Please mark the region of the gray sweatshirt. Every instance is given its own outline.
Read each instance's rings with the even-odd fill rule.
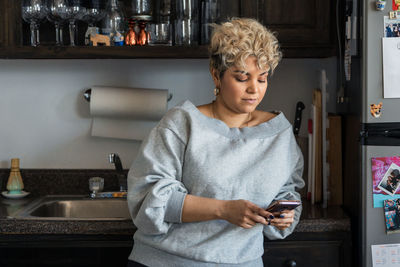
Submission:
[[[189,100],[171,109],[167,113],[142,144],[139,152],[128,174],[128,204],[133,221],[137,228],[134,238],[134,246],[129,259],[139,262],[148,266],[180,266],[184,267],[197,266],[262,266],[263,242],[263,234],[269,239],[283,239],[291,233],[299,221],[301,206],[295,210],[295,222],[286,230],[279,230],[275,227],[258,224],[250,229],[245,229],[223,220],[217,220],[189,223],[182,223],[181,218],[184,199],[187,194],[223,200],[246,199],[265,209],[275,199],[301,199],[295,189],[305,186],[302,179],[303,159],[294,137],[291,125],[282,113],[268,121],[253,127],[239,128],[230,128],[221,121],[205,116]]]

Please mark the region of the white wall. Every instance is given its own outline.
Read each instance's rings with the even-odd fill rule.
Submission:
[[[169,108],[188,98],[196,105],[210,102],[213,98],[213,84],[208,72],[208,59],[194,60],[140,60],[0,60],[0,168],[9,168],[11,157],[20,157],[22,168],[78,168],[89,169],[112,168],[108,161],[107,155],[113,151],[120,154],[124,168],[129,167],[137,152],[141,142],[109,139],[90,136],[91,119],[89,113],[89,105],[83,98],[84,90],[94,85],[101,85],[169,89],[173,96]],[[286,59],[279,65],[270,81],[269,89],[260,108],[266,110],[283,110],[290,121],[293,121],[296,101],[302,100],[308,107],[312,100],[312,90],[318,86],[318,69],[325,68],[331,83],[328,88],[335,92],[336,59]],[[306,135],[306,125],[301,128],[301,135]],[[308,118],[309,108],[306,108],[304,122]],[[334,111],[334,104],[331,104],[329,109]]]

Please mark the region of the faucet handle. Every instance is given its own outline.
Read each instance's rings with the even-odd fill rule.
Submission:
[[[107,156],[109,156],[109,161],[110,163],[114,163],[115,161],[115,155],[117,154],[113,153],[111,153]]]
[[[117,171],[121,173],[123,172],[122,164],[120,158],[117,153],[113,153],[109,154],[109,162],[114,164]]]

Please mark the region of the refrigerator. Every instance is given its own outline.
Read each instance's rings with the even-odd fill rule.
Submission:
[[[375,0],[346,1],[346,5],[353,4],[352,16],[357,16],[359,32],[357,36],[358,42],[356,52],[351,58],[351,77],[349,81],[344,78],[344,70],[341,74],[343,81],[344,90],[343,101],[337,105],[337,109],[343,114],[343,140],[344,209],[348,211],[351,217],[353,240],[353,248],[354,266],[373,267],[371,245],[400,243],[400,233],[387,234],[386,229],[385,216],[383,207],[374,207],[374,201],[382,201],[375,198],[373,193],[377,188],[373,182],[375,175],[372,170],[376,162],[372,163],[373,158],[400,157],[400,98],[384,98],[384,85],[383,64],[385,63],[382,52],[383,43],[382,39],[385,35],[384,16],[389,16],[389,11],[392,11],[392,1],[386,1],[386,6],[384,10],[377,10]],[[382,103],[379,116],[373,116],[370,105],[378,105]],[[400,90],[400,67],[397,71],[399,76],[399,86],[396,90]],[[347,8],[343,6],[342,12],[346,13]],[[394,266],[400,266],[400,249],[399,252],[399,264]],[[345,40],[340,40],[343,48]],[[346,68],[342,59],[341,64]],[[400,198],[400,194],[393,197]],[[400,56],[397,61],[400,63]]]

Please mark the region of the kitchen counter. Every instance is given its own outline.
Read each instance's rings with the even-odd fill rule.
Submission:
[[[0,241],[4,234],[8,235],[12,234],[23,235],[51,234],[62,235],[127,235],[132,236],[135,231],[135,227],[131,221],[84,221],[59,220],[55,221],[49,220],[41,220],[19,219],[12,218],[12,215],[18,210],[26,206],[38,198],[29,196],[23,199],[6,199],[2,197],[0,200]],[[307,202],[304,202],[301,220],[295,230],[295,232],[325,232],[350,231],[350,219],[345,214],[341,208],[335,206],[324,209],[316,205],[311,205]]]
[[[6,199],[0,195],[0,247],[4,250],[10,248],[7,253],[16,255],[10,257],[16,261],[20,258],[18,252],[23,247],[27,248],[27,253],[34,255],[32,251],[36,247],[40,247],[45,250],[36,252],[48,254],[47,248],[53,256],[55,262],[66,255],[61,251],[67,247],[80,249],[75,251],[67,257],[76,257],[78,262],[87,257],[89,262],[90,257],[80,251],[84,248],[94,248],[105,249],[106,253],[99,253],[103,256],[109,253],[111,247],[115,248],[112,253],[113,265],[118,257],[126,258],[129,254],[133,244],[132,237],[136,229],[131,220],[112,221],[64,220],[46,220],[16,219],[12,217],[14,213],[28,205],[40,197],[47,195],[88,195],[88,178],[93,177],[101,177],[105,178],[104,191],[115,191],[118,187],[118,180],[115,174],[115,170],[108,170],[96,169],[92,170],[72,169],[21,169],[25,190],[32,193],[23,199]],[[324,209],[317,205],[311,205],[305,200],[301,219],[293,234],[284,240],[276,240],[267,244],[281,246],[286,242],[306,244],[316,242],[317,246],[334,242],[340,242],[334,244],[349,244],[348,240],[351,235],[350,224],[350,219],[340,207],[331,207]],[[0,169],[0,191],[4,191],[9,173],[9,169]],[[93,266],[101,266],[101,262],[106,266],[110,266],[105,263],[104,258],[101,257],[95,261]],[[61,250],[57,253],[52,249],[57,247]],[[120,266],[126,266],[125,262]],[[11,263],[10,266],[18,266]]]
[[[118,180],[115,175],[115,170],[107,169],[108,170],[98,169],[91,170],[73,169],[21,169],[21,171],[26,191],[32,193],[23,199],[6,199],[0,195],[0,240],[6,235],[12,234],[17,235],[43,235],[47,234],[54,235],[119,235],[132,236],[135,231],[135,227],[131,221],[75,221],[23,220],[10,218],[10,216],[18,210],[24,207],[39,197],[46,195],[88,195],[88,178],[97,176],[105,178],[104,187],[104,191],[115,191],[118,187]],[[310,205],[308,201],[303,201],[303,210],[300,222],[294,231],[298,233],[345,232],[350,230],[350,219],[340,207],[334,206],[323,209],[318,205]],[[0,191],[5,190],[6,183],[9,173],[9,169],[0,169]],[[129,170],[125,170],[126,175]]]
[[[11,217],[14,213],[36,200],[38,196],[30,195],[23,199],[15,200],[0,197],[0,252],[8,257],[0,257],[0,266],[26,267],[31,266],[57,266],[68,261],[70,266],[104,267],[109,266],[124,267],[133,245],[132,237],[136,229],[131,220],[111,221],[65,220],[46,220],[18,219]],[[351,266],[351,241],[350,220],[340,207],[330,207],[324,210],[319,206],[311,205],[307,202],[303,202],[303,210],[301,219],[293,234],[283,240],[265,240],[264,245],[265,252],[263,256],[264,264],[270,266],[282,266],[288,262],[297,262],[299,266]]]

